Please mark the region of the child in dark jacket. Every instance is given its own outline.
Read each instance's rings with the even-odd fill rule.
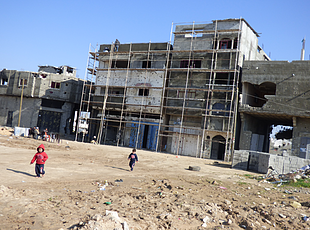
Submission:
[[[47,159],[48,159],[48,155],[44,152],[45,150],[45,148],[43,144],[42,144],[37,148],[37,152],[34,156],[33,159],[32,159],[30,164],[32,164],[36,161],[35,169],[36,177],[39,178],[40,176],[41,173],[43,178],[45,173],[44,169],[44,165]]]
[[[136,153],[136,149],[133,149],[131,154],[129,155],[128,160],[130,160],[129,165],[131,169],[132,172],[133,170],[134,165],[135,167],[135,162],[138,162],[138,158]]]

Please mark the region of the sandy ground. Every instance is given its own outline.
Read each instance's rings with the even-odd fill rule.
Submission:
[[[128,148],[98,145],[62,140],[62,144],[46,142],[30,138],[12,137],[10,131],[2,128],[0,134],[0,230],[15,229],[146,229],[298,229],[310,229],[310,221],[303,220],[303,216],[310,216],[309,190],[303,188],[277,187],[268,183],[263,183],[248,178],[245,174],[260,175],[253,173],[231,169],[229,164],[181,156],[137,150],[139,161],[136,165],[133,172],[130,172],[127,158],[131,150]],[[34,165],[30,165],[30,161],[36,152],[36,148],[43,143],[49,158],[45,166],[46,175],[42,178],[35,178]],[[200,171],[188,171],[189,166],[200,166]],[[117,212],[118,217],[110,215],[106,216],[107,210]],[[103,191],[105,180],[109,183]],[[303,205],[294,209],[294,204]]]

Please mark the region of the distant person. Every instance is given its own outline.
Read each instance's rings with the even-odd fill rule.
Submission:
[[[46,127],[42,133],[42,139],[45,141],[49,140],[48,130]]]
[[[96,144],[97,143],[96,140],[96,136],[94,136],[92,141],[91,142],[92,144]]]
[[[35,127],[29,129],[29,133],[28,136],[29,136],[32,137],[30,136],[34,137],[34,133]]]
[[[34,131],[32,132],[34,132],[33,137],[34,139],[38,139],[39,133],[40,135],[39,128],[38,127],[34,127]]]
[[[118,39],[116,39],[115,44],[114,51],[117,52],[118,52],[120,43]]]
[[[37,148],[37,152],[34,156],[30,163],[31,164],[32,164],[36,161],[35,169],[36,177],[39,178],[42,173],[42,178],[45,175],[44,166],[45,163],[48,158],[48,156],[45,152],[45,148],[43,144],[42,144]]]
[[[128,159],[129,161],[130,171],[133,171],[133,167],[135,166],[135,162],[138,162],[138,157],[136,153],[136,149],[133,149],[131,154],[129,155]]]

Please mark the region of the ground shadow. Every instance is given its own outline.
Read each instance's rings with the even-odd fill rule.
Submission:
[[[224,163],[218,162],[213,162],[213,164],[209,164],[209,165],[217,167],[226,168],[232,168],[232,166],[233,165]]]
[[[7,168],[7,170],[17,173],[23,174],[28,176],[35,177],[37,177],[35,175],[25,172],[12,169]]]
[[[131,171],[128,169],[126,169],[118,167],[113,166],[105,165],[105,167],[110,167],[116,169],[127,171]]]

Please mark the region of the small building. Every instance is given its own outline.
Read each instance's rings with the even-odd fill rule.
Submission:
[[[0,72],[0,125],[14,127],[18,125],[19,115],[20,115],[20,127],[39,127],[40,131],[46,128],[51,132],[55,133],[64,134],[67,128],[68,131],[72,130],[74,111],[78,111],[83,84],[83,80],[76,78],[76,71],[74,68],[67,66],[56,67],[52,66],[39,66],[39,72],[8,70],[5,69]],[[20,114],[20,107],[22,105]]]

